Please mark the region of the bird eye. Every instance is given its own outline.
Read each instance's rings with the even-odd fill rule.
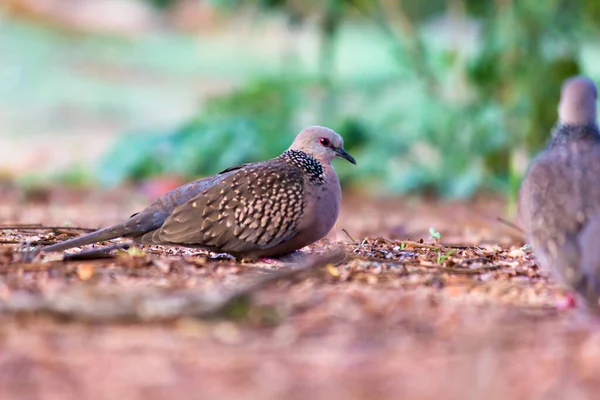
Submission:
[[[327,138],[323,137],[319,139],[319,144],[325,147],[329,147],[330,145],[330,140]]]

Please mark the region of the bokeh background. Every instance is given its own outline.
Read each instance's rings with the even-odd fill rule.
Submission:
[[[600,3],[595,0],[427,0],[2,0],[0,8],[0,178],[26,188],[59,184],[110,188],[163,175],[181,181],[217,172],[231,165],[276,156],[287,147],[296,133],[305,126],[315,124],[331,127],[344,136],[347,149],[358,159],[358,166],[335,163],[346,187],[374,194],[422,193],[464,199],[480,191],[491,191],[513,198],[528,160],[544,143],[555,120],[561,80],[578,72],[600,79]]]

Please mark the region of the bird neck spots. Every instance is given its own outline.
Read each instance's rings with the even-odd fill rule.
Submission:
[[[550,142],[550,146],[563,145],[569,142],[581,140],[590,140],[596,142],[600,142],[600,132],[598,126],[594,121],[583,125],[559,124],[554,128]]]
[[[306,174],[307,174],[312,183],[320,184],[324,184],[324,169],[321,163],[307,153],[297,150],[286,150],[280,157],[287,163],[301,169]]]

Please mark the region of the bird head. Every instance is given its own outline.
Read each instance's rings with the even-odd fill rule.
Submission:
[[[568,79],[563,83],[560,101],[558,108],[559,119],[560,123],[568,125],[584,125],[596,122],[596,103],[598,95],[596,86],[592,80],[584,76],[576,76]]]
[[[289,149],[301,151],[311,156],[321,163],[329,164],[334,158],[339,157],[343,158],[353,164],[357,164],[355,160],[343,147],[343,140],[341,136],[332,130],[321,126],[311,126],[301,131],[296,137]]]

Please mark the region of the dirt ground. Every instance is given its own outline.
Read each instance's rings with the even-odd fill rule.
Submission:
[[[82,233],[77,227],[95,228],[119,221],[148,203],[139,190],[104,192],[56,190],[25,193],[7,185],[0,190],[0,396],[4,399],[330,399],[595,399],[600,389],[600,325],[570,307],[571,297],[539,271],[517,230],[495,220],[505,212],[503,201],[487,196],[465,204],[413,198],[368,200],[358,195],[346,195],[338,224],[328,238],[277,264],[241,264],[227,257],[190,249],[153,247],[123,251],[109,258],[63,261],[57,253],[26,262],[17,250],[25,243],[49,243]],[[312,256],[342,247],[344,255],[312,265]],[[439,242],[429,238],[430,226],[442,234]],[[45,229],[17,224],[41,224],[55,228]]]

